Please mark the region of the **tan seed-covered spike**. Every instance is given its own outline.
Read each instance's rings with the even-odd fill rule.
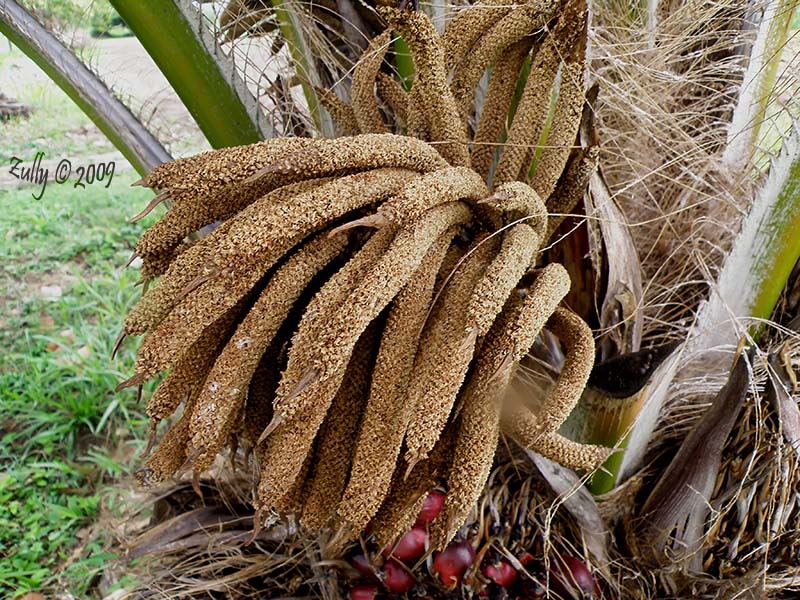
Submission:
[[[364,407],[369,392],[372,366],[374,362],[377,337],[377,328],[374,322],[363,334],[354,348],[352,358],[347,366],[344,378],[320,429],[316,445],[314,468],[302,513],[302,523],[308,530],[315,531],[321,529],[334,514],[345,489]]]
[[[156,389],[147,405],[146,414],[156,422],[171,416],[182,402],[204,381],[218,354],[226,342],[229,334],[241,312],[242,307],[236,306],[204,330],[201,335],[180,357],[165,378]]]
[[[558,3],[553,0],[529,0],[525,4],[514,9],[494,24],[477,42],[472,52],[468,54],[465,61],[454,74],[451,85],[453,95],[462,115],[467,115],[473,102],[475,90],[484,73],[506,49],[544,26],[551,18]]]
[[[311,145],[315,141],[305,138],[274,138],[252,145],[214,151],[204,154],[204,159],[193,171],[167,190],[173,204],[163,218],[146,230],[136,245],[136,253],[143,257],[176,246],[188,235],[207,225],[228,217],[276,188],[292,182],[298,177],[275,176],[248,183],[247,178],[265,165],[273,162],[288,153],[298,151]]]
[[[386,168],[409,169],[420,172],[426,172],[447,166],[446,162],[433,147],[423,141],[405,136],[386,134],[365,134],[348,138],[324,139],[315,139],[314,145],[302,151],[290,153],[274,161],[254,175],[253,180],[278,174],[296,174],[305,178],[317,177],[373,169]]]
[[[448,492],[442,512],[434,523],[431,533],[431,543],[433,547],[444,548],[463,524],[471,509],[477,501],[489,475],[499,435],[500,409],[514,369],[514,363],[508,360],[509,355],[516,356],[515,347],[517,340],[511,335],[521,319],[522,299],[518,296],[512,296],[493,326],[490,333],[476,360],[476,365],[464,392],[463,407],[459,413],[458,430],[447,486]]]
[[[477,332],[468,330],[466,310],[472,293],[491,261],[499,241],[496,237],[480,240],[446,285],[434,314],[423,332],[408,391],[408,402],[412,411],[406,434],[406,459],[411,469],[419,461],[426,458],[447,424],[457,395],[472,359],[477,338]]]
[[[355,114],[353,106],[340,98],[331,90],[319,87],[314,87],[315,91],[323,107],[327,110],[334,122],[341,130],[346,135],[357,135],[362,132]]]
[[[200,240],[189,240],[163,253],[151,255],[142,261],[141,276],[143,281],[151,281],[165,273],[174,260],[182,253],[195,245]]]
[[[492,69],[488,90],[478,122],[472,145],[471,159],[473,168],[482,176],[485,181],[489,181],[492,165],[506,127],[515,90],[521,75],[522,67],[531,48],[531,42],[526,38],[514,44],[498,57]]]
[[[463,10],[448,23],[443,34],[443,43],[445,58],[445,65],[448,72],[466,57],[474,44],[498,21],[510,12],[512,8],[512,2],[508,0],[488,0],[479,4],[475,4]]]
[[[169,428],[160,441],[156,449],[146,462],[144,467],[135,473],[140,485],[151,486],[160,483],[173,476],[185,463],[188,457],[186,446],[190,436],[189,423],[191,412],[191,405],[187,404],[184,413],[178,421]]]
[[[499,225],[507,225],[520,221],[532,227],[539,238],[540,246],[547,240],[546,235],[548,224],[548,210],[539,195],[527,184],[517,181],[513,181],[498,186],[494,195],[484,201],[490,204],[495,211],[500,212],[502,217],[499,221]]]
[[[354,113],[362,133],[384,133],[386,129],[375,95],[376,78],[379,72],[391,38],[391,32],[387,30],[373,39],[356,64],[353,74],[351,88],[352,104]]]
[[[342,227],[347,228],[360,225],[374,225],[381,226],[388,222],[395,223],[409,222],[418,218],[426,211],[438,205],[459,200],[474,202],[486,196],[488,191],[481,177],[471,169],[464,167],[448,167],[421,176],[410,181],[399,194],[389,199],[379,207],[377,213],[352,222]]]
[[[595,470],[613,453],[613,449],[605,447],[575,442],[556,433],[541,434],[539,421],[533,412],[518,403],[511,403],[503,409],[502,422],[502,431],[522,445],[568,468],[587,471]]]
[[[279,412],[268,430],[277,426],[283,415],[293,414],[298,408],[295,404],[300,398],[296,388],[290,388],[288,382],[309,381],[308,351],[316,345],[323,331],[330,326],[327,317],[341,307],[351,293],[366,276],[389,247],[397,232],[397,227],[386,227],[373,234],[360,250],[338,271],[332,276],[314,296],[309,303],[292,338],[289,356],[297,358],[289,361],[282,377],[283,389],[276,396],[275,406]],[[263,435],[269,435],[267,430]]]
[[[525,273],[535,264],[535,260],[540,243],[540,239],[529,225],[522,223],[511,227],[504,236],[501,248],[490,264],[472,292],[467,307],[466,325],[469,330],[476,329],[478,338],[486,335],[511,294]]]
[[[238,221],[234,218],[224,222],[212,232],[184,251],[175,258],[159,281],[157,286],[147,292],[130,312],[124,321],[124,331],[130,335],[140,335],[156,326],[191,288],[203,282],[205,278],[210,278],[218,274],[213,262],[233,226]],[[277,205],[292,197],[326,183],[328,179],[320,179],[286,185],[268,194],[257,203],[259,207]]]
[[[379,98],[385,103],[396,118],[403,122],[407,121],[409,99],[408,94],[399,82],[389,75],[383,72],[379,72],[376,79],[376,87]]]
[[[270,280],[221,352],[208,375],[196,401],[191,422],[192,437],[189,446],[189,452],[193,458],[193,469],[203,471],[209,467],[228,439],[234,424],[243,407],[245,392],[263,354],[274,338],[295,302],[314,276],[345,249],[346,239],[342,236],[331,238],[324,235],[311,241],[292,255]]]
[[[570,279],[566,270],[561,264],[553,263],[546,266],[539,271],[536,278],[526,292],[519,311],[513,313],[515,319],[514,323],[505,328],[505,335],[508,339],[503,342],[506,348],[512,349],[506,357],[505,362],[514,365],[525,355],[548,320],[557,309],[558,305],[570,289]]]
[[[267,197],[255,203],[230,220],[230,228],[222,235],[211,234],[211,252],[198,257],[199,249],[193,248],[183,254],[160,280],[159,286],[144,296],[125,321],[125,332],[136,334],[161,322],[163,315],[172,310],[165,318],[171,322],[163,326],[181,331],[181,338],[161,338],[166,330],[160,332],[155,342],[161,348],[171,347],[165,356],[159,351],[142,358],[142,372],[163,369],[170,363],[175,352],[189,337],[189,331],[194,330],[193,315],[175,305],[185,293],[186,286],[198,276],[224,274],[194,290],[181,303],[201,295],[207,299],[200,310],[213,314],[215,305],[232,305],[247,291],[244,287],[246,280],[252,285],[287,252],[307,236],[327,226],[329,222],[351,211],[385,199],[395,193],[416,174],[412,171],[397,169],[381,169],[341,177],[283,201],[270,202]],[[145,340],[139,354],[150,352],[150,345]],[[183,260],[191,266],[188,273],[181,270]],[[235,272],[246,271],[244,277],[236,277]],[[191,265],[194,260],[200,265]]]
[[[443,434],[427,461],[420,463],[407,477],[403,465],[399,465],[394,474],[390,493],[376,515],[371,521],[367,529],[376,537],[377,547],[381,548],[396,541],[398,537],[411,529],[418,515],[427,494],[438,485],[447,480],[450,465],[452,461],[456,433],[455,428],[450,427]]]
[[[280,365],[281,347],[285,341],[279,335],[263,355],[254,373],[249,385],[245,404],[243,437],[251,447],[255,447],[259,436],[273,416],[273,409],[272,405],[280,378]]]
[[[281,383],[280,396],[299,387],[298,397],[292,404],[296,411],[288,416],[282,403],[283,420],[268,438],[267,463],[270,468],[262,472],[259,488],[259,496],[264,506],[271,506],[297,478],[302,458],[308,454],[310,447],[342,379],[343,367],[350,358],[354,344],[370,322],[387,306],[418,268],[428,250],[448,228],[470,221],[471,212],[463,203],[451,203],[432,209],[414,225],[400,231],[390,247],[339,308],[327,318],[329,327],[323,331],[313,348],[298,349],[293,345],[284,379]],[[298,361],[317,376],[307,386],[299,379],[287,379],[293,363]]]
[[[431,247],[441,235],[451,227],[468,223],[472,216],[468,207],[459,201],[435,207],[414,223],[400,230],[385,253],[377,259],[340,305],[329,307],[327,316],[315,315],[315,319],[324,319],[325,327],[315,331],[315,340],[299,331],[295,337],[279,393],[278,410],[287,418],[300,403],[295,401],[288,405],[281,400],[285,396],[289,396],[310,369],[317,374],[316,380],[299,393],[309,402],[320,396],[314,392],[315,385],[331,377],[341,376],[342,366],[348,359],[356,340],[366,327],[394,298],[412,276]],[[302,339],[308,340],[308,344],[297,343]]]
[[[575,407],[585,387],[594,364],[595,346],[591,330],[587,324],[574,313],[566,309],[560,308],[553,313],[548,322],[548,327],[561,341],[565,348],[565,357],[561,372],[542,406],[542,414],[538,416],[539,431],[544,434],[555,433]]]
[[[546,239],[548,240],[566,217],[565,215],[572,213],[585,194],[590,179],[597,167],[597,162],[599,155],[599,146],[593,146],[576,154],[570,161],[552,195],[547,200],[547,210],[551,215],[548,220]]]
[[[584,64],[582,60],[574,63],[568,62],[562,70],[561,81],[552,122],[546,142],[546,146],[536,166],[531,182],[532,188],[543,198],[549,198],[555,187],[563,171],[574,144],[580,123],[584,98]]]
[[[382,6],[378,11],[402,36],[409,46],[414,60],[416,75],[412,90],[412,102],[418,103],[427,116],[431,142],[437,142],[436,147],[439,152],[452,166],[469,166],[470,162],[467,141],[466,125],[458,111],[456,103],[447,81],[447,73],[444,62],[444,53],[438,32],[428,17],[422,12],[401,10]]]
[[[219,151],[212,150],[186,157],[165,162],[157,166],[146,176],[139,183],[148,188],[160,190],[172,188],[182,184],[185,178],[191,174],[196,172],[209,158],[209,154]],[[218,150],[225,152],[232,152],[232,147]]]
[[[419,268],[394,301],[386,319],[372,376],[371,386],[354,453],[349,480],[337,513],[337,525],[349,533],[348,540],[360,533],[379,509],[389,490],[392,475],[401,447],[407,421],[409,416],[406,403],[406,391],[419,341],[419,337],[428,314],[437,274],[456,231],[449,230],[432,246]]]
[[[302,514],[303,509],[311,483],[310,477],[316,457],[316,453],[313,449],[308,455],[303,463],[300,475],[284,497],[280,498],[274,505],[274,509],[283,514],[293,514],[298,515]],[[262,469],[265,464],[261,461]]]
[[[559,22],[535,54],[525,86],[513,118],[493,180],[496,185],[519,179],[527,175],[526,159],[531,155],[541,135],[550,106],[552,88],[563,57],[569,56],[573,47],[584,31],[586,17],[584,11],[586,6],[579,0],[570,0],[559,17]],[[581,110],[579,105],[578,112],[578,124]]]

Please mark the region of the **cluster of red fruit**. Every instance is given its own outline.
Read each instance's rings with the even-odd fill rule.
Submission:
[[[411,565],[426,553],[428,540],[428,526],[441,511],[445,497],[442,492],[435,490],[429,493],[412,529],[395,543],[384,548],[381,553],[384,560],[382,567],[375,566],[364,554],[356,554],[349,559],[349,563],[360,575],[350,590],[350,600],[373,600],[381,593],[391,596],[409,593],[419,584],[411,569]],[[475,579],[473,587],[479,587],[478,595],[483,597],[524,599],[549,597],[571,600],[598,598],[602,596],[597,582],[584,562],[571,556],[559,555],[552,561],[549,576],[549,596],[546,588],[534,579],[518,577],[519,572],[507,559],[491,551],[485,554],[481,567],[482,580]],[[431,575],[443,592],[452,591],[460,585],[476,561],[476,551],[468,540],[457,540],[450,543],[443,551],[434,553],[430,565]],[[527,553],[515,561],[524,566],[533,561],[534,557]]]

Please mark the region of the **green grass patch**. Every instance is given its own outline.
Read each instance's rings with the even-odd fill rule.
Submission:
[[[108,356],[125,314],[139,296],[136,269],[122,269],[144,224],[132,225],[124,221],[148,199],[148,191],[128,188],[132,173],[119,174],[108,190],[101,187],[79,190],[51,184],[41,200],[32,200],[29,189],[0,192],[0,306],[0,341],[5,351],[0,357],[0,557],[0,597],[11,597],[29,590],[46,592],[67,591],[77,597],[88,597],[96,574],[112,557],[102,536],[82,534],[98,515],[105,487],[135,467],[145,425],[142,406],[135,405],[135,393],[114,393],[114,386],[132,371],[134,343],[126,344],[114,362]]]

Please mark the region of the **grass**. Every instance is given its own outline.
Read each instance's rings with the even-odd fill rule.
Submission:
[[[47,80],[36,77],[23,76],[20,72],[31,73],[30,69],[24,69],[20,66],[28,61],[15,47],[10,52],[4,38],[0,35],[0,78],[4,83],[2,92],[33,108],[29,118],[14,119],[0,127],[0,167],[7,171],[11,156],[17,156],[28,162],[32,160],[37,151],[44,151],[48,159],[70,158],[114,151],[113,147],[78,107],[71,102],[64,92]]]
[[[6,350],[0,357],[0,555],[0,597],[12,597],[26,591],[68,592],[77,597],[89,597],[96,575],[114,556],[107,551],[108,540],[92,528],[109,485],[135,467],[144,428],[143,407],[135,405],[134,393],[115,394],[114,387],[132,367],[133,344],[126,345],[113,363],[108,357],[124,315],[138,295],[135,269],[121,270],[142,227],[124,222],[147,199],[147,191],[127,187],[134,172],[119,175],[109,188],[92,187],[82,190],[51,184],[40,201],[33,200],[28,189],[0,191],[0,303],[0,345]]]

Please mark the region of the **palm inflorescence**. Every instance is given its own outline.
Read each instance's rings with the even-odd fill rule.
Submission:
[[[141,183],[160,192],[149,208],[166,198],[172,202],[164,217],[145,232],[136,246],[146,284],[156,280],[125,320],[123,335],[143,335],[133,376],[120,387],[135,386],[166,373],[147,405],[154,440],[158,423],[184,407],[138,474],[144,483],[158,483],[182,469],[207,470],[224,447],[243,444],[261,471],[256,502],[261,519],[270,511],[293,512],[312,530],[333,523],[350,540],[368,528],[386,542],[413,523],[426,491],[439,484],[449,489],[443,513],[431,533],[433,545],[443,547],[461,526],[484,487],[501,433],[572,468],[593,469],[609,454],[605,448],[575,443],[557,432],[581,395],[595,358],[590,327],[561,304],[571,284],[563,265],[542,263],[542,253],[561,217],[580,200],[597,159],[596,147],[575,144],[584,109],[585,7],[581,1],[534,0],[513,6],[491,1],[459,12],[441,35],[424,13],[390,6],[378,9],[388,28],[371,42],[352,77],[351,104],[325,93],[321,99],[347,136],[331,139],[277,138],[242,147],[221,149],[160,165]],[[564,366],[537,411],[510,401],[505,393],[520,363],[544,327],[563,343]],[[389,73],[387,51],[394,36],[401,36],[411,50],[416,75],[409,91]],[[475,92],[486,72],[490,72],[486,97],[476,110]],[[192,233],[214,222],[217,228],[198,240]]]

